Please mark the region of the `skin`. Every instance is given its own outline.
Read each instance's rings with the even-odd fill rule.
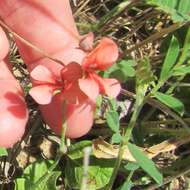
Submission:
[[[4,147],[7,148],[11,147],[23,136],[28,118],[28,112],[24,100],[22,91],[18,83],[13,76],[10,70],[8,62],[5,58],[8,53],[9,49],[9,43],[3,30],[0,27],[0,106],[0,141],[0,147]]]
[[[70,7],[69,0],[61,0],[57,1],[47,0],[1,0],[0,3],[1,10],[0,11],[0,16],[4,21],[8,25],[18,34],[36,46],[55,58],[59,59],[66,64],[73,62],[81,63],[86,53],[79,48],[79,40],[81,39],[76,28]],[[65,104],[61,95],[56,95],[50,104],[41,106],[40,107],[43,117],[46,122],[57,134],[61,134],[61,129],[63,118],[66,120],[67,127],[66,134],[67,137],[74,138],[80,137],[88,132],[92,126],[93,120],[93,115],[95,108],[95,104],[90,101],[87,97],[80,105]],[[38,65],[43,65],[53,72],[58,78],[60,74],[60,71],[63,67],[59,64],[50,60],[24,44],[17,39],[16,40],[21,55],[28,67],[29,72]],[[36,84],[34,80],[32,84]]]

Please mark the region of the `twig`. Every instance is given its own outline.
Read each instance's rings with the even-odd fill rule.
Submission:
[[[86,0],[81,6],[81,7],[77,9],[77,10],[74,14],[75,17],[78,16],[78,15],[82,10],[90,1],[91,0]]]

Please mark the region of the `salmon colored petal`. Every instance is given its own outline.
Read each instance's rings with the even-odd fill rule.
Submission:
[[[64,67],[61,71],[62,80],[64,81],[65,80],[69,82],[72,82],[77,80],[82,77],[82,69],[80,65],[77,63],[73,62],[69,64]]]
[[[96,48],[98,48],[96,60],[97,60],[98,68],[101,70],[105,70],[109,67],[113,65],[117,60],[119,55],[118,47],[114,41],[108,38],[103,38],[100,42],[99,46]]]
[[[69,105],[71,104],[66,105],[66,122],[67,126],[66,133],[66,137],[71,138],[77,138],[82,136],[86,134],[91,128],[93,124],[94,114],[95,108],[96,108],[95,104],[88,99],[86,99],[86,101],[81,104],[77,105]]]
[[[65,88],[65,89],[62,94],[63,94],[63,98],[68,102],[66,103],[74,104],[78,104],[84,101],[87,97],[81,90],[79,87],[78,82],[78,81],[76,82],[71,84],[69,87]]]
[[[115,97],[114,98],[118,96],[121,90],[121,86],[119,82],[115,79],[113,79],[103,78],[102,81],[102,83],[104,87],[105,94],[111,97]]]
[[[92,50],[93,49],[94,39],[94,34],[91,32],[89,33],[83,37],[80,41],[79,46],[82,50],[87,52]]]
[[[40,65],[36,67],[31,71],[30,75],[32,78],[32,79],[42,82],[51,83],[55,83],[56,81],[54,75],[44,66]]]
[[[75,105],[73,104],[66,104],[64,108],[63,106],[65,105],[61,104],[62,100],[62,94],[58,94],[53,97],[52,102],[48,105],[40,106],[42,113],[43,116],[48,125],[56,132],[54,133],[61,135],[62,128],[63,114],[65,117],[67,126],[66,133],[66,137],[71,138],[77,138],[82,136],[86,134],[91,128],[93,124],[94,112],[96,108],[95,104],[87,98],[86,99],[82,104]],[[65,111],[65,113],[62,112]]]
[[[82,91],[93,101],[95,102],[97,97],[99,94],[99,87],[98,83],[93,79],[91,78],[88,78],[84,79],[79,79],[79,86]]]
[[[121,86],[119,82],[120,81],[115,80],[117,79],[107,78],[103,78],[96,74],[93,74],[92,76],[96,82],[97,82],[99,86],[100,92],[101,93],[105,94],[111,97],[115,97],[113,98],[118,97],[116,96],[120,93],[121,89]]]
[[[33,87],[29,92],[29,93],[32,97],[38,104],[45,105],[50,103],[52,99],[54,89],[50,86],[46,85],[40,85]]]
[[[116,43],[112,40],[108,38],[103,38],[100,42],[98,46],[84,59],[83,63],[83,67],[86,69],[94,69],[105,70],[111,66],[117,61],[119,54],[118,47]]]

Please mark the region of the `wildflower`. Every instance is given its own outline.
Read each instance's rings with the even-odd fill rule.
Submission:
[[[103,38],[97,47],[89,53],[87,55],[84,59],[81,65],[74,62],[67,65],[61,70],[60,74],[60,78],[56,78],[45,66],[39,65],[31,72],[31,76],[34,81],[35,86],[29,92],[31,96],[35,99],[37,103],[44,105],[50,103],[55,92],[60,92],[65,100],[72,104],[76,104],[85,100],[87,95],[94,103],[98,95],[101,94],[107,95],[112,97],[116,97],[119,93],[121,88],[120,83],[116,79],[108,78],[103,78],[98,75],[96,71],[103,71],[107,69],[115,63],[118,57],[118,48],[116,44],[112,40],[108,38]]]
[[[85,75],[83,78],[79,79],[79,84],[80,88],[91,100],[95,101],[98,95],[100,94],[104,94],[112,97],[116,97],[119,94],[121,87],[119,83],[116,79],[108,78],[104,78],[100,77],[97,73],[97,71],[104,71],[110,67],[115,63],[118,58],[119,53],[117,45],[111,39],[107,38],[103,38],[100,42],[98,46],[87,55],[84,59],[82,63],[82,67],[84,71],[84,75]]]
[[[30,74],[31,78],[34,80],[34,84],[35,84],[29,92],[29,93],[34,99],[38,104],[44,105],[48,104],[52,101],[52,97],[57,93],[61,93],[63,98],[69,103],[71,103],[76,104],[83,101],[86,97],[86,96],[80,89],[77,80],[82,77],[82,71],[80,65],[76,63],[71,63],[66,66],[60,71],[60,77],[55,76],[49,69],[44,66],[40,65],[34,68]]]

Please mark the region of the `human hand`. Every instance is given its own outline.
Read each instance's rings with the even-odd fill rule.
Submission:
[[[78,62],[80,63],[85,55],[85,52],[81,51],[78,46],[80,37],[75,25],[68,0],[63,0],[54,2],[51,0],[46,1],[24,0],[2,0],[0,3],[1,10],[0,15],[3,20],[12,30],[31,43],[53,57],[59,59],[66,64],[73,62]],[[69,104],[63,105],[62,96],[59,94],[54,96],[51,103],[47,105],[40,105],[40,107],[43,117],[46,122],[57,134],[61,134],[62,124],[62,118],[63,114],[67,123],[67,127],[66,136],[73,138],[81,136],[88,132],[92,125],[93,121],[93,115],[95,108],[95,104],[91,102],[87,96],[85,98],[83,102],[77,105]],[[29,71],[31,72],[35,67],[40,65],[44,66],[54,74],[58,78],[60,78],[60,71],[63,67],[63,66],[51,60],[20,41],[17,37],[15,39],[21,55],[27,65]],[[33,83],[35,86],[35,82],[33,79]]]
[[[63,122],[66,124],[66,137],[73,138],[80,137],[88,132],[92,126],[97,96],[101,93],[109,96],[116,97],[120,90],[120,85],[116,79],[103,79],[96,74],[96,70],[105,70],[117,61],[118,55],[118,47],[113,41],[107,38],[103,38],[98,46],[93,50],[92,42],[93,38],[91,34],[86,36],[85,38],[80,36],[76,28],[69,3],[69,0],[62,0],[54,2],[51,0],[42,1],[32,0],[1,0],[0,5],[1,9],[0,16],[7,25],[9,29],[15,33],[15,39],[21,55],[28,67],[33,85],[33,87],[29,93],[40,105],[40,109],[45,121],[57,134],[61,134]],[[59,93],[54,94],[58,88]]]
[[[7,148],[12,146],[13,145],[23,136],[28,118],[28,113],[21,88],[16,80],[13,76],[10,70],[10,65],[6,56],[7,56],[9,49],[9,44],[8,40],[4,31],[0,27],[0,147],[5,147]]]

